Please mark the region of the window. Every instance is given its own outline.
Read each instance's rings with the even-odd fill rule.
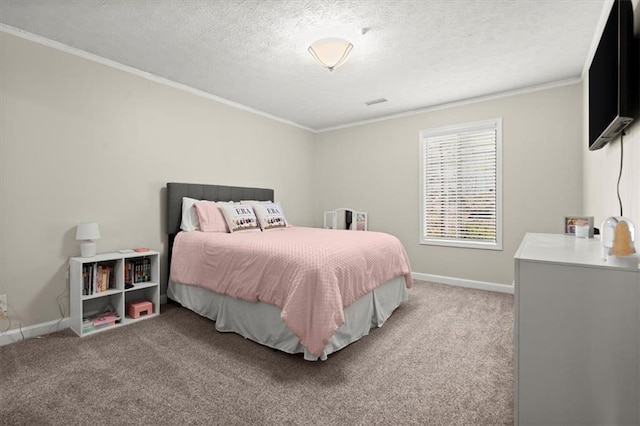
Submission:
[[[420,244],[426,244],[502,250],[501,213],[501,157],[502,121],[498,119],[420,131],[421,181],[421,209]]]

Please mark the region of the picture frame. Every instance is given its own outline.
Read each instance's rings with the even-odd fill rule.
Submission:
[[[593,238],[594,234],[594,218],[591,216],[564,216],[564,233],[568,235],[575,235],[575,225],[589,225],[589,238]]]

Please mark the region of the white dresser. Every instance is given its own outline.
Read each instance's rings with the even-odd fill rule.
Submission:
[[[514,334],[515,424],[524,425],[614,425],[618,424],[637,425],[640,421],[640,275],[637,268],[630,269],[609,266],[601,258],[601,247],[599,239],[581,239],[561,234],[530,234],[525,236],[515,256],[515,291]]]

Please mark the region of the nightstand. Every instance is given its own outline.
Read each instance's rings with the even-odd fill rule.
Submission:
[[[105,253],[90,257],[75,257],[70,259],[70,310],[71,328],[78,336],[83,336],[144,320],[158,315],[160,311],[159,260],[159,253],[154,251],[127,253]],[[152,310],[137,318],[127,317],[126,306],[131,303],[140,301],[152,302]]]

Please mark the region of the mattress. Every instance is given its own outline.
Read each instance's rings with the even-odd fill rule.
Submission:
[[[411,286],[410,265],[403,246],[395,236],[378,232],[358,232],[299,227],[266,232],[219,233],[213,232],[181,232],[175,238],[172,255],[170,279],[176,282],[193,285],[249,302],[264,302],[281,308],[281,320],[300,340],[309,352],[320,356],[329,340],[344,322],[344,309],[375,288],[398,276],[404,276],[406,288]]]

